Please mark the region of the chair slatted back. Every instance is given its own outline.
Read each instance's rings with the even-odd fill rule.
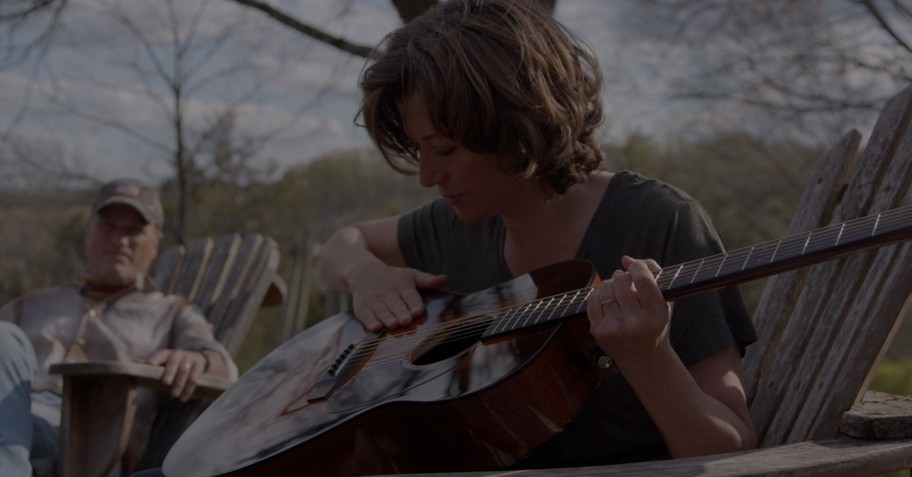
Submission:
[[[260,307],[266,305],[275,305],[284,293],[283,283],[277,274],[279,255],[277,244],[271,238],[258,234],[226,234],[219,237],[207,237],[198,239],[185,246],[174,246],[163,252],[156,263],[154,278],[162,291],[182,295],[198,307],[213,325],[216,337],[233,355],[238,351]]]
[[[749,349],[744,363],[746,390],[762,447],[837,436],[842,414],[858,401],[904,314],[912,291],[912,242],[907,241],[860,252],[849,256],[771,277],[765,287],[755,314],[759,341]],[[899,207],[912,202],[912,88],[908,87],[892,98],[883,109],[863,153],[858,157],[861,135],[853,130],[827,153],[813,175],[790,225],[789,234],[798,233]]]

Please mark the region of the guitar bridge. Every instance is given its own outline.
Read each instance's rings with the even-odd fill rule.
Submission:
[[[353,368],[352,359],[353,352],[358,347],[353,343],[347,346],[339,355],[314,388],[307,399],[309,402],[323,400],[341,384],[341,377],[345,375],[347,371]]]
[[[376,338],[381,335],[378,333],[373,333],[364,340],[357,343],[351,343],[343,349],[323,375],[317,384],[307,397],[308,402],[320,401],[328,398],[330,394],[341,386],[347,376],[368,357],[365,353],[356,353],[355,351],[361,348],[361,345],[366,342],[374,342]]]

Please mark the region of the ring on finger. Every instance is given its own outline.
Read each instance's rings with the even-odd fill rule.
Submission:
[[[183,363],[183,367],[187,369],[190,369],[192,365],[189,361]]]
[[[602,306],[616,302],[616,298],[613,296],[607,298],[607,299],[603,298],[600,288],[599,297],[601,307]]]

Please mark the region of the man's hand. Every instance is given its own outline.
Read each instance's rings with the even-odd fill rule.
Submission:
[[[171,396],[185,402],[191,398],[196,387],[199,377],[203,372],[206,366],[206,357],[198,351],[175,349],[164,349],[156,352],[142,362],[164,366],[165,370],[162,379],[163,383],[171,387]]]

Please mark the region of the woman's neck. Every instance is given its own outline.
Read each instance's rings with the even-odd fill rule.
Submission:
[[[564,195],[548,197],[543,194],[537,197],[525,197],[516,213],[502,215],[506,230],[506,236],[504,246],[504,256],[514,276],[525,273],[549,264],[574,258],[603,196],[612,175],[604,172],[595,172],[586,183],[574,185]]]

